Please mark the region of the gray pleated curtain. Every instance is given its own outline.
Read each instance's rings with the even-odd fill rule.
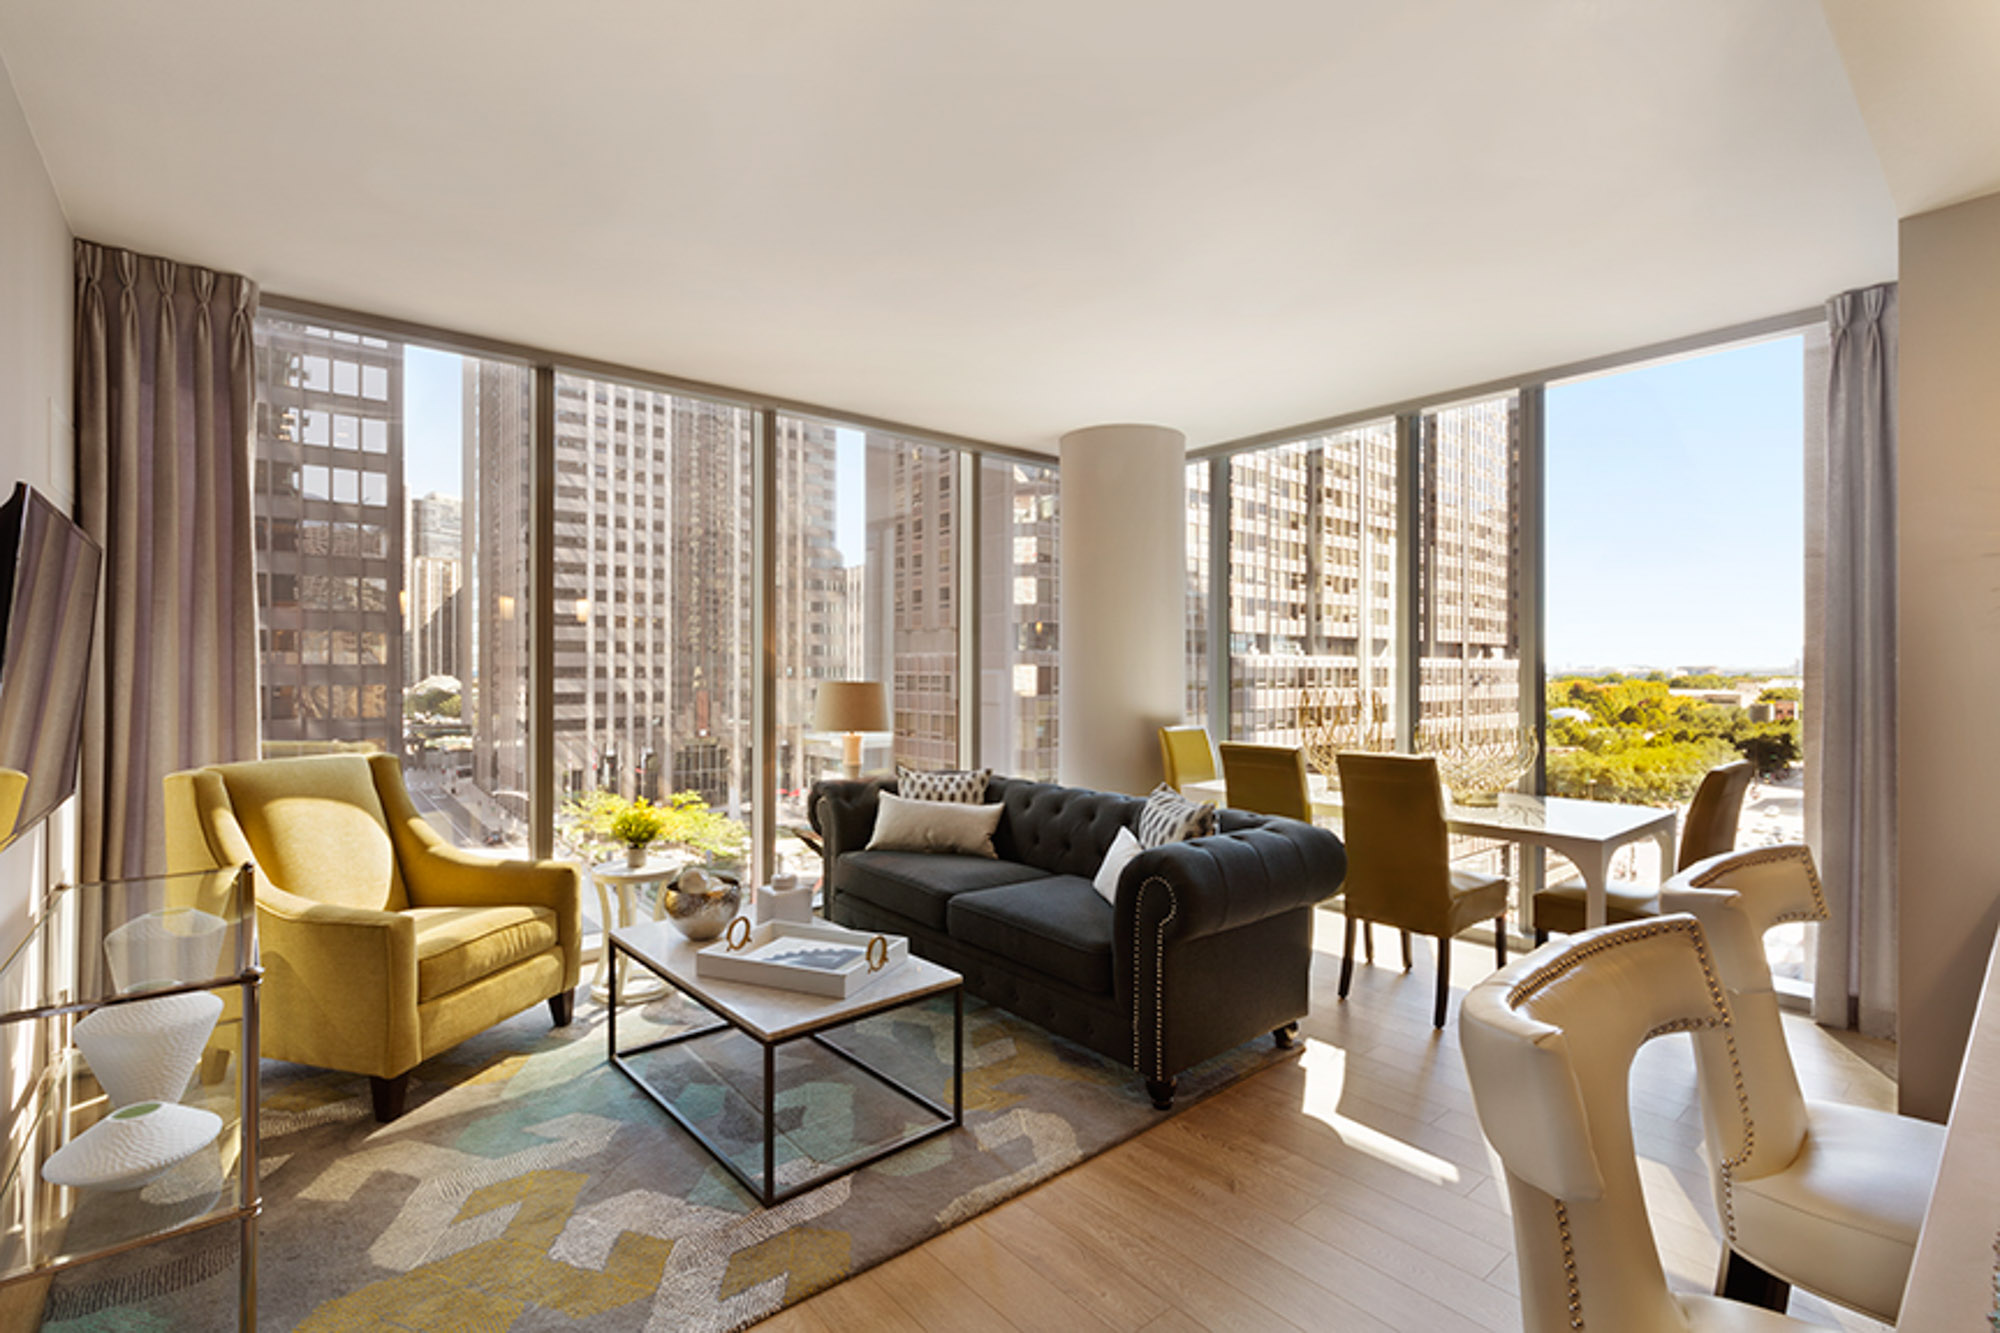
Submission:
[[[1827,304],[1830,351],[1826,426],[1826,586],[1823,697],[1815,706],[1822,732],[1820,865],[1832,916],[1819,930],[1813,1011],[1818,1021],[1886,1037],[1895,1036],[1897,976],[1896,849],[1896,287],[1887,284],[1841,294]]]
[[[256,286],[244,278],[80,241],[75,245],[77,470],[83,525],[106,552],[102,611],[87,704],[81,783],[81,873],[86,880],[161,872],[165,861],[161,779],[166,773],[195,765],[256,757],[258,739],[256,611],[251,494]]]

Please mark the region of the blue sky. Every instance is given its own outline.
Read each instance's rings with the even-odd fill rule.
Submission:
[[[1787,666],[1800,657],[1803,639],[1803,340],[1789,337],[1549,388],[1547,395],[1547,518],[1548,660],[1552,669],[1592,666]]]
[[[1593,666],[1787,666],[1802,653],[1802,340],[1795,336],[1551,387],[1547,392],[1548,660],[1553,670]],[[412,494],[460,494],[461,406],[460,357],[411,346],[405,352],[406,482]],[[846,563],[861,563],[865,553],[865,444],[860,431],[837,431],[836,541]]]

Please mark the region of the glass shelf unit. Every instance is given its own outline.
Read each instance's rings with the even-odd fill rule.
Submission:
[[[70,1267],[206,1228],[235,1222],[240,1228],[238,1327],[255,1329],[256,1219],[262,1205],[257,1166],[258,958],[252,868],[58,886],[49,894],[34,926],[0,967],[0,1079],[4,1079],[6,1132],[0,1168],[0,1298],[24,1294],[3,1289],[48,1280]],[[79,1020],[96,1009],[195,991],[216,992],[224,1006],[197,1067],[178,1100],[220,1116],[223,1127],[214,1142],[140,1189],[108,1190],[56,1186],[41,1174],[50,1157],[114,1109],[72,1036]],[[30,1288],[26,1308],[42,1308]]]

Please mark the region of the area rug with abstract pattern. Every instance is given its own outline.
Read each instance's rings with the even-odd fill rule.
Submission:
[[[269,1062],[263,1070],[260,1328],[316,1330],[643,1330],[689,1333],[738,1329],[961,1222],[1162,1120],[1132,1071],[969,997],[965,1002],[964,1125],[766,1210],[606,1058],[603,1006],[581,1005],[576,1023],[552,1031],[540,1006],[417,1068],[408,1113],[388,1127],[373,1122],[366,1079]],[[234,1327],[236,1284],[234,1227],[224,1227],[76,1269],[53,1285],[43,1327],[53,1330],[186,1330]],[[780,1047],[776,1124],[780,1184],[840,1163],[928,1121],[926,1113],[810,1041]],[[647,1078],[753,1174],[761,1169],[760,1048],[726,1032],[641,1057]],[[837,1043],[918,1091],[950,1102],[952,1003],[935,999],[836,1030]],[[1239,1047],[1181,1078],[1182,1106],[1280,1058],[1268,1038]],[[670,997],[619,1011],[621,1049],[706,1019],[687,1002]]]

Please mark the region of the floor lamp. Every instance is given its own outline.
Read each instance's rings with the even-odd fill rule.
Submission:
[[[886,691],[879,681],[825,681],[818,686],[814,719],[814,730],[844,733],[843,765],[846,778],[857,781],[861,775],[862,733],[890,730]]]

